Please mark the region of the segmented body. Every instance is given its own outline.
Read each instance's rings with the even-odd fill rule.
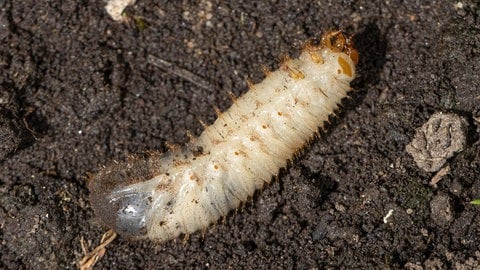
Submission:
[[[262,82],[251,86],[248,92],[234,101],[230,109],[218,115],[218,119],[204,130],[200,136],[181,149],[175,149],[162,154],[154,154],[147,158],[135,158],[120,164],[114,164],[102,170],[90,180],[91,202],[99,218],[107,225],[121,234],[142,238],[146,237],[163,241],[174,238],[181,234],[188,234],[205,228],[237,207],[272,179],[294,154],[307,143],[335,110],[350,89],[350,82],[355,78],[355,65],[359,58],[350,39],[340,31],[326,33],[319,44],[307,44],[298,59],[286,59],[277,71],[269,72]]]

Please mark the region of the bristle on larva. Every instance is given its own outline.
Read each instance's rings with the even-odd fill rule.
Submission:
[[[250,87],[250,91],[238,98],[232,97],[233,105],[225,112],[217,111],[218,119],[204,130],[202,134],[183,147],[171,147],[167,153],[151,153],[146,157],[131,159],[124,163],[114,163],[91,178],[88,185],[91,193],[91,203],[99,219],[106,225],[122,235],[163,241],[175,238],[181,234],[189,234],[205,228],[238,207],[274,177],[287,163],[316,133],[350,90],[350,82],[355,78],[355,65],[358,61],[358,54],[350,38],[340,31],[325,33],[319,43],[307,43],[298,59],[287,59],[276,72],[265,69],[266,78],[261,82]]]

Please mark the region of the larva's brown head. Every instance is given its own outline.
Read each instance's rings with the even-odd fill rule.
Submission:
[[[355,64],[357,64],[359,60],[359,56],[358,52],[355,48],[351,37],[346,36],[345,32],[341,31],[334,31],[328,32],[322,36],[321,45],[330,49],[336,52],[342,52],[348,55]]]

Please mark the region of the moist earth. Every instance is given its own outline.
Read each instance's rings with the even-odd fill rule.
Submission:
[[[469,202],[480,197],[480,5],[478,1],[293,1],[245,2],[237,3],[206,1],[189,2],[140,0],[125,10],[123,22],[113,21],[104,10],[105,1],[0,1],[0,269],[75,269],[82,256],[81,238],[90,250],[97,245],[106,229],[99,224],[89,205],[88,177],[110,162],[153,150],[166,151],[168,142],[182,144],[188,141],[187,131],[198,136],[203,129],[198,120],[211,124],[215,119],[214,105],[225,111],[230,105],[229,91],[238,96],[247,91],[247,77],[257,83],[263,78],[262,65],[275,70],[286,54],[296,57],[304,41],[333,29],[342,29],[353,36],[360,55],[357,78],[352,85],[355,90],[316,140],[310,143],[272,183],[260,191],[243,206],[206,230],[169,242],[134,241],[120,237],[107,246],[107,252],[94,269],[230,268],[235,269],[478,269],[480,265],[480,207]],[[454,113],[463,117],[468,124],[465,147],[445,162],[451,169],[433,185],[429,184],[436,173],[421,170],[404,148],[412,141],[416,131],[436,112]],[[152,64],[152,57],[168,63],[162,67]]]

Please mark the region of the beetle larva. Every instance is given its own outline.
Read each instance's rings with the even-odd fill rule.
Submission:
[[[123,163],[116,163],[103,169],[89,181],[92,206],[103,223],[121,234],[138,238],[148,238],[162,241],[174,238],[181,234],[188,234],[205,228],[239,206],[273,178],[294,154],[307,143],[335,110],[350,89],[350,82],[355,78],[355,66],[358,61],[358,54],[350,38],[340,31],[324,33],[319,43],[308,42],[298,59],[286,59],[277,71],[267,73],[266,78],[261,82],[251,86],[249,91],[234,101],[230,109],[218,115],[217,120],[205,129],[200,136],[181,148],[168,151],[162,154],[153,154],[146,158],[133,158]]]

